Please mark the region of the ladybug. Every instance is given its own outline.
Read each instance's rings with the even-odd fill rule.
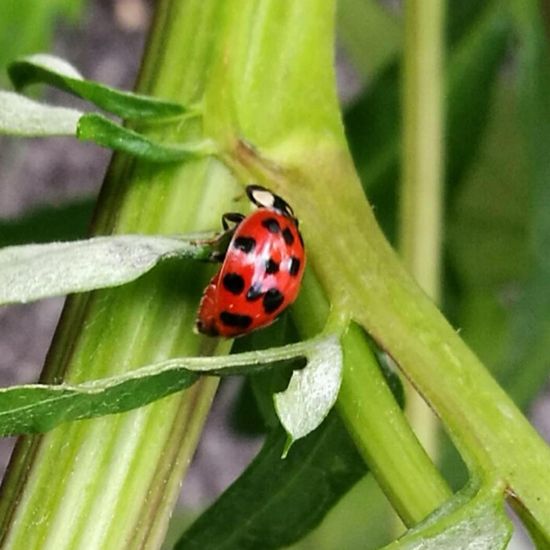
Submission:
[[[224,230],[233,232],[229,246],[222,260],[222,266],[205,289],[199,307],[196,324],[196,331],[209,336],[236,337],[271,324],[297,297],[305,267],[306,259],[303,240],[298,227],[298,222],[291,207],[280,197],[259,185],[251,185],[246,188],[247,197],[259,208],[246,217],[237,213],[227,213],[221,218]],[[230,230],[230,223],[236,224]]]

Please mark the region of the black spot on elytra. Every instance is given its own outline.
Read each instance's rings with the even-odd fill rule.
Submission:
[[[251,325],[252,321],[252,317],[245,315],[234,314],[226,311],[222,311],[220,315],[220,319],[223,324],[227,326],[238,328],[246,329]]]
[[[265,294],[261,291],[261,286],[256,284],[250,287],[246,295],[246,299],[249,301],[253,301],[257,300]]]
[[[234,248],[241,250],[246,253],[250,253],[255,247],[256,243],[255,239],[251,237],[237,237],[234,242],[233,245]]]
[[[288,227],[283,230],[283,238],[285,242],[288,246],[291,246],[294,242],[294,236],[291,231]]]
[[[280,226],[278,222],[275,218],[266,218],[260,223],[271,233],[276,234],[280,232],[281,230]]]
[[[294,256],[292,256],[290,261],[289,272],[291,276],[295,276],[298,274],[300,267],[301,263],[299,259]]]
[[[239,295],[244,289],[245,284],[242,276],[236,273],[227,273],[223,278],[223,284],[224,288],[235,295]]]
[[[266,314],[272,313],[276,311],[282,304],[284,300],[284,296],[279,290],[275,288],[271,288],[264,294],[263,301],[263,308]]]
[[[278,263],[271,258],[265,262],[265,273],[268,274],[276,274],[279,270],[279,263]]]

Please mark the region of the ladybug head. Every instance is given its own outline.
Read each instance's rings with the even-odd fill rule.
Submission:
[[[273,193],[267,189],[258,185],[250,185],[246,187],[246,192],[249,199],[252,203],[260,207],[275,210],[286,216],[296,220],[293,210],[287,202],[279,196]]]

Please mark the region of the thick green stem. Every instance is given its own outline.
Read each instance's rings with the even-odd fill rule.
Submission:
[[[550,537],[550,450],[526,419],[430,301],[405,272],[379,230],[366,203],[350,162],[336,149],[318,151],[318,168],[300,174],[304,182],[304,187],[284,185],[282,179],[271,173],[270,179],[289,192],[295,204],[301,204],[304,234],[310,248],[310,258],[332,302],[351,312],[353,316],[395,360],[440,417],[471,471],[478,477],[501,480],[544,527],[544,532]],[[356,238],[348,240],[342,237],[350,226],[354,228]],[[337,196],[332,191],[335,181],[339,182]],[[308,193],[301,191],[307,184]]]
[[[474,477],[510,490],[530,511],[546,535],[550,537],[550,450],[526,419],[443,317],[431,301],[406,272],[383,236],[365,199],[351,160],[345,148],[343,132],[335,131],[308,141],[298,152],[295,146],[283,143],[271,151],[268,162],[256,152],[238,149],[234,155],[242,169],[277,190],[290,200],[302,222],[303,233],[308,246],[310,262],[333,307],[347,312],[366,329],[382,349],[388,352],[441,419]]]
[[[45,435],[20,440],[3,487],[1,507],[2,536],[5,548],[158,548],[162,542],[167,523],[216,386],[216,379],[204,379],[187,391],[130,413],[64,425]],[[41,380],[75,382],[114,375],[159,359],[182,355],[209,354],[230,349],[228,343],[218,344],[195,336],[191,330],[201,289],[206,284],[209,268],[193,262],[170,263],[130,285],[72,299],[66,307]],[[229,208],[235,192],[233,180],[218,162],[209,158],[163,169],[118,156],[111,166],[101,195],[94,222],[93,233],[153,233],[172,234],[218,227],[221,212]],[[201,97],[208,69],[206,61],[212,52],[212,30],[216,25],[216,2],[179,2],[167,0],[159,4],[140,83],[140,90],[189,104]],[[183,126],[163,129],[169,139],[184,142],[203,135],[198,120]]]

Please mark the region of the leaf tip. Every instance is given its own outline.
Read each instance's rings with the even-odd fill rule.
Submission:
[[[287,432],[287,437],[282,451],[281,458],[283,460],[287,458],[288,454],[289,451],[293,444],[295,443],[296,439],[292,437],[292,435]]]

